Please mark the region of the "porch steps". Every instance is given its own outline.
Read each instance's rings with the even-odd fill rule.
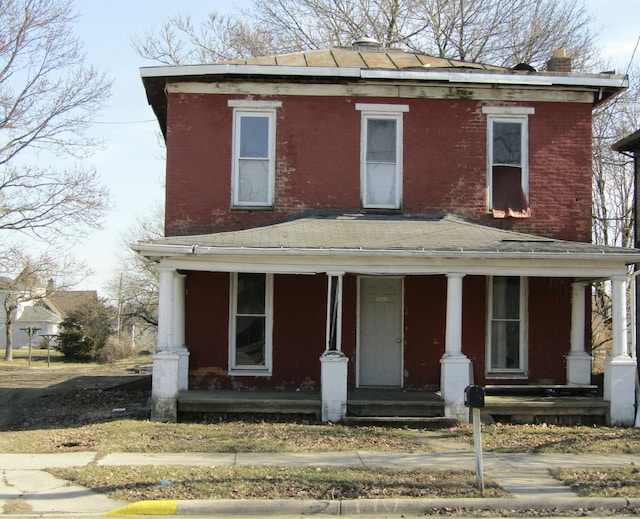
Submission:
[[[185,414],[200,413],[204,414],[265,415],[309,415],[318,416],[321,409],[321,402],[318,394],[311,392],[227,391],[180,391],[178,398],[178,411]]]
[[[558,397],[542,396],[501,396],[486,396],[485,401],[485,406],[482,410],[482,415],[490,415],[495,421],[506,421],[516,423],[540,423],[575,424],[605,424],[609,410],[609,403],[597,397],[581,396],[562,396]]]
[[[441,397],[434,392],[412,391],[358,390],[349,392],[347,403],[347,417],[356,417],[403,418],[408,417],[423,418],[427,417],[434,418],[442,418],[444,414],[444,403]]]

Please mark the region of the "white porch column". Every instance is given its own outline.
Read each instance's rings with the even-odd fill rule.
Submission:
[[[175,288],[174,277],[176,273],[175,269],[167,268],[161,265],[159,269],[159,295],[158,318],[158,339],[157,352],[153,358],[152,392],[151,397],[151,421],[177,421],[177,405],[179,370],[179,361],[180,357],[176,352],[174,341],[174,327],[176,323],[174,316],[174,294]]]
[[[178,391],[188,390],[189,355],[190,354],[186,346],[185,335],[185,284],[186,276],[176,272],[173,277],[173,345],[177,354],[179,355],[178,379]]]
[[[585,326],[586,322],[585,301],[585,288],[589,284],[585,282],[574,282],[572,285],[572,305],[571,328],[571,344],[570,351],[566,357],[567,380],[567,384],[572,385],[587,385],[591,384],[591,375],[592,357],[585,350]]]
[[[629,356],[627,333],[627,279],[625,275],[612,278],[612,323],[613,345],[612,355],[605,359],[604,399],[610,402],[610,424],[632,426],[635,418],[635,390],[636,360]]]
[[[341,350],[342,320],[342,300],[344,272],[335,273],[329,272],[328,277],[327,310],[326,343],[326,349],[320,358],[321,370],[322,422],[339,422],[346,416],[347,400],[347,373],[348,359]]]
[[[441,391],[445,406],[445,416],[465,422],[469,421],[469,413],[464,404],[464,390],[471,382],[471,362],[462,352],[462,287],[464,274],[450,272],[447,276],[446,332],[445,337],[445,352],[441,360]]]

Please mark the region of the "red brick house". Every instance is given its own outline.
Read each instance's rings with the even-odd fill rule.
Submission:
[[[638,251],[591,245],[591,110],[625,88],[626,78],[609,74],[570,73],[570,59],[558,54],[543,72],[482,66],[356,43],[355,47],[315,51],[218,64],[142,68],[142,80],[167,144],[166,238],[134,245],[139,253],[160,263],[159,343],[154,361],[153,418],[175,420],[181,395],[193,390],[316,391],[323,420],[341,420],[346,414],[351,389],[440,390],[447,416],[465,419],[464,388],[470,384],[583,386],[591,383],[587,306],[590,281],[613,280],[614,353],[607,361],[604,398],[611,403],[611,422],[628,423],[633,414],[633,366],[626,340],[626,301],[627,265],[638,261]]]

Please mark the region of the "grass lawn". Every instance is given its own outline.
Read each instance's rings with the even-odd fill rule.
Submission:
[[[629,467],[587,468],[555,469],[550,471],[553,476],[562,481],[581,496],[588,497],[640,497],[640,468],[633,466]]]
[[[455,470],[402,470],[328,467],[248,467],[242,466],[196,467],[170,466],[114,467],[89,466],[80,468],[49,470],[56,476],[107,494],[113,498],[126,501],[157,499],[316,499],[320,500],[370,498],[431,498],[454,497],[499,497],[508,495],[490,481],[485,481],[485,493],[481,493],[475,488],[476,482],[475,474],[469,471]]]

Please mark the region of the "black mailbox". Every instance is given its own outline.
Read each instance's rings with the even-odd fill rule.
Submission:
[[[464,402],[466,407],[475,408],[483,408],[485,404],[485,392],[483,387],[478,385],[470,385],[465,388]]]

